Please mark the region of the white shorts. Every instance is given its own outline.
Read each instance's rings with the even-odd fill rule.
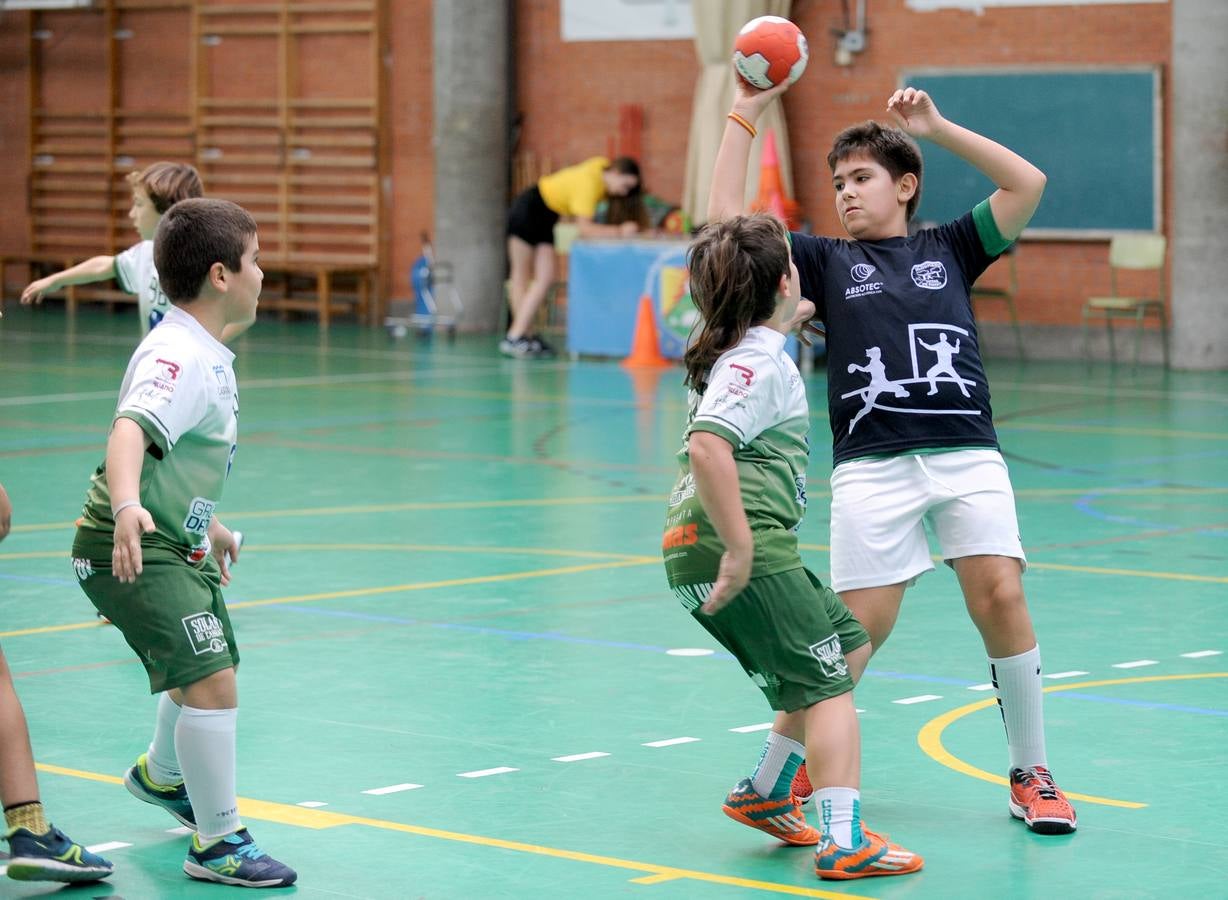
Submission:
[[[927,522],[937,539],[944,561],[975,555],[997,555],[1015,558],[1026,568],[1009,473],[1000,453],[989,448],[846,462],[837,466],[831,475],[831,587],[838,592],[914,581],[919,575],[934,569],[923,522]]]

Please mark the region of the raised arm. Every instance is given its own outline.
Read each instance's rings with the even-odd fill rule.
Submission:
[[[716,157],[710,189],[707,221],[714,222],[744,213],[747,171],[753,137],[748,128],[733,116],[738,117],[753,129],[765,109],[789,87],[787,82],[765,91],[751,87],[735,72],[735,98]]]
[[[96,256],[65,270],[35,281],[28,285],[21,294],[20,303],[27,304],[41,302],[44,295],[71,285],[84,284],[105,280],[115,276],[114,256]]]
[[[896,91],[888,101],[888,112],[900,128],[915,137],[926,139],[956,154],[988,177],[998,188],[988,199],[995,223],[1003,238],[1012,241],[1018,237],[1032,217],[1041,199],[1047,179],[1044,173],[1018,154],[986,137],[945,119],[927,93],[911,87]]]

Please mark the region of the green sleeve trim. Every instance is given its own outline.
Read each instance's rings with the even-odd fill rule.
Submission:
[[[164,456],[172,449],[169,445],[167,436],[162,429],[161,423],[154,417],[135,410],[122,410],[117,413],[116,418],[128,418],[137,423],[145,434],[159,449]]]
[[[736,450],[742,447],[744,443],[740,437],[731,429],[709,420],[696,420],[687,431],[688,437],[692,432],[701,431],[711,433],[726,440]]]
[[[989,200],[985,199],[976,205],[972,212],[974,222],[984,250],[991,256],[997,256],[1007,249],[1013,242],[1003,237],[994,219]]]

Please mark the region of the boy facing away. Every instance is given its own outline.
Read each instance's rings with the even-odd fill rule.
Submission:
[[[1005,727],[1009,753],[1009,811],[1037,833],[1069,833],[1076,829],[1076,813],[1049,773],[1045,748],[1039,651],[1020,579],[1026,564],[1009,476],[998,445],[970,299],[971,284],[1023,230],[1040,202],[1047,178],[1040,170],[1007,148],[943,118],[926,92],[907,87],[892,94],[886,107],[897,129],[866,122],[838,134],[829,158],[838,215],[851,240],[794,234],[792,253],[805,297],[812,299],[826,327],[829,410],[834,443],[831,524],[831,586],[866,629],[877,651],[894,627],[906,587],[932,568],[924,523],[935,532],[944,560],[956,571],[969,615],[982,636]],[[920,199],[922,161],[914,138],[925,138],[963,158],[997,185],[993,194],[959,219],[909,236],[907,227]],[[717,158],[709,204],[710,222],[742,211],[750,146],[758,116],[787,86],[757,92],[740,82]],[[803,769],[796,787],[807,794]]]
[[[732,819],[795,846],[819,845],[813,858],[817,876],[833,880],[908,874],[923,868],[922,858],[862,826],[860,815],[860,731],[851,691],[870,657],[869,637],[847,608],[803,566],[796,544],[803,516],[810,421],[804,383],[783,344],[794,323],[812,316],[814,307],[800,299],[796,266],[791,263],[784,224],[766,214],[710,223],[699,235],[688,254],[691,290],[704,321],[685,356],[690,397],[685,443],[678,455],[681,472],[669,502],[662,544],[669,586],[695,619],[731,652],[777,712],[756,769],[729,793],[722,810]],[[809,760],[822,813],[822,832],[808,825],[790,786],[803,760]]]
[[[41,302],[43,296],[68,286],[98,282],[114,278],[123,292],[137,295],[142,336],[160,322],[172,305],[161,288],[153,254],[153,238],[161,218],[172,205],[182,200],[202,196],[203,190],[197,170],[190,165],[165,162],[158,162],[127,176],[132,192],[132,204],[128,215],[141,241],[116,256],[104,255],[93,257],[75,266],[30,283],[22,292],[21,303],[26,304]]]
[[[235,669],[240,659],[220,589],[229,583],[229,564],[239,556],[234,535],[214,515],[236,450],[238,395],[231,353],[220,341],[227,326],[247,327],[254,319],[262,281],[255,222],[247,212],[226,200],[188,199],[170,207],[157,229],[153,254],[171,309],[138,346],[126,370],[103,464],[94,473],[71,552],[78,581],[95,607],[115,624],[146,667],[152,693],[160,694],[153,741],[124,777],[125,787],[139,799],[161,807],[194,831],[183,868],[191,878],[252,887],[280,887],[295,882],[296,872],[261,851],[239,819],[236,795],[235,739],[237,708]]]

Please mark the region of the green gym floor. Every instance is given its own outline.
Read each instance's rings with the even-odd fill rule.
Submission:
[[[666,592],[658,545],[684,410],[679,369],[633,378],[615,362],[504,360],[489,338],[391,340],[384,332],[339,325],[323,340],[312,323],[261,322],[236,345],[241,397],[240,448],[219,516],[249,538],[228,594],[240,648],[239,788],[241,814],[262,847],[299,870],[298,896],[385,898],[742,898],[775,896],[902,898],[1213,898],[1228,894],[1228,374],[1163,373],[1160,369],[990,361],[994,403],[1031,564],[1025,580],[1045,662],[1049,763],[1081,814],[1075,836],[1037,837],[1007,815],[1005,745],[982,650],[949,570],[929,574],[908,594],[899,624],[856,692],[863,733],[863,816],[926,859],[921,874],[833,885],[814,878],[809,849],[782,847],[720,814],[724,793],[754,766],[770,714],[758,690]],[[138,331],[131,312],[84,311],[71,323],[56,305],[30,311],[9,302],[0,326],[0,473],[15,505],[14,532],[0,548],[0,636],[30,723],[43,797],[56,824],[115,862],[114,877],[68,896],[130,898],[220,897],[226,888],[191,882],[180,872],[187,840],[169,816],[128,796],[119,777],[148,743],[154,708],[143,671],[115,628],[98,624],[69,567],[68,550],[89,475],[100,460],[117,388]],[[814,449],[803,555],[818,573],[827,572],[829,439],[821,372],[810,377]],[[41,897],[57,887],[0,880],[0,896]]]

